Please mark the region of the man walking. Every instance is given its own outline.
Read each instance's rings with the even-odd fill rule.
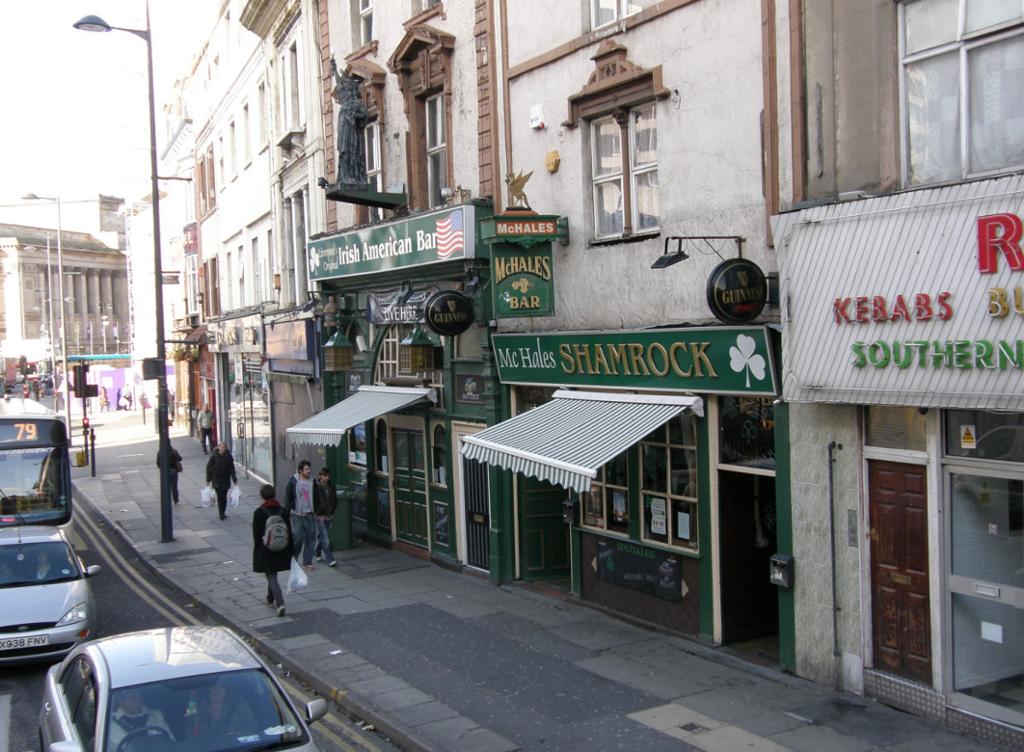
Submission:
[[[237,483],[237,479],[233,457],[224,442],[220,442],[208,461],[206,469],[206,479],[213,487],[216,492],[220,520],[226,519],[227,494],[233,484]]]
[[[285,616],[285,607],[283,595],[278,579],[278,572],[289,572],[293,549],[293,541],[289,514],[276,499],[275,488],[268,483],[260,487],[261,506],[254,510],[252,524],[253,546],[253,571],[265,574],[267,581],[266,603],[270,606],[276,606],[278,616]]]
[[[316,522],[314,512],[314,483],[311,477],[311,463],[305,459],[298,464],[297,472],[288,480],[285,497],[285,506],[290,513],[295,540],[295,557],[298,558],[300,550],[302,555],[302,564],[308,570],[314,570],[313,557],[316,538]]]
[[[336,488],[330,477],[330,471],[326,466],[319,471],[314,496],[314,508],[317,536],[316,549],[319,557],[327,563],[328,567],[336,567],[336,562],[329,539],[330,525],[337,506]]]
[[[200,440],[204,455],[213,450],[212,439],[212,431],[213,413],[205,403],[198,415],[198,423],[200,431]]]

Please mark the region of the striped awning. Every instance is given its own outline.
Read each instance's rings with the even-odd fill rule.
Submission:
[[[346,432],[352,427],[387,413],[395,411],[424,400],[434,400],[434,389],[413,387],[360,386],[355,394],[328,409],[286,429],[286,433],[293,442],[322,446],[335,446],[341,443]]]
[[[461,452],[465,457],[510,470],[579,492],[587,491],[602,466],[652,431],[686,410],[703,416],[703,403],[700,397],[601,393],[560,390],[553,395],[552,401],[473,435],[464,437]]]

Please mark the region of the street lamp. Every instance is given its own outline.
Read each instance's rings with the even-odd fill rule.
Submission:
[[[151,193],[153,224],[156,335],[158,374],[157,372],[158,396],[157,425],[159,440],[160,501],[161,519],[161,542],[173,541],[173,526],[169,480],[170,449],[167,417],[168,399],[166,377],[166,353],[163,304],[163,281],[161,251],[159,208],[158,164],[157,153],[153,60],[149,5],[146,1],[146,26],[144,30],[112,26],[96,15],[87,15],[72,25],[78,30],[94,32],[123,31],[143,39],[146,43],[147,52],[151,174]]]
[[[67,332],[65,310],[64,273],[62,249],[62,229],[61,204],[59,195],[52,197],[44,197],[31,193],[24,195],[22,200],[37,201],[47,201],[55,204],[57,213],[57,225],[56,229],[57,241],[57,257],[59,284],[61,331],[61,351],[64,372],[62,382],[64,393],[64,401],[69,445],[72,441],[72,430],[71,407],[68,372]],[[85,439],[83,434],[83,445]]]

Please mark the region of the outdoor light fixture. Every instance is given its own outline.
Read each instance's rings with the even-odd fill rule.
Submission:
[[[689,258],[689,256],[682,248],[683,237],[679,236],[666,236],[664,246],[664,253],[651,266],[652,269],[662,269]],[[676,250],[670,254],[668,249],[670,240],[676,240]]]
[[[399,361],[401,369],[410,372],[415,372],[432,370],[434,366],[434,349],[435,343],[423,330],[420,326],[416,325],[405,338],[399,342]]]
[[[153,221],[156,339],[157,352],[155,360],[158,372],[154,374],[158,389],[157,427],[159,440],[161,542],[173,541],[173,526],[169,475],[170,463],[170,448],[168,422],[168,398],[166,372],[166,350],[163,303],[163,281],[160,227],[158,169],[152,40],[151,35],[149,5],[148,0],[146,4],[145,29],[135,29],[112,26],[98,16],[88,14],[72,25],[81,31],[96,32],[123,31],[143,39],[146,43],[148,78],[148,87],[151,187],[151,200]]]
[[[338,329],[324,345],[324,370],[330,372],[342,371],[352,367],[355,348],[344,331]]]

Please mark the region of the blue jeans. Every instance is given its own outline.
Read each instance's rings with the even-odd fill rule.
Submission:
[[[298,561],[301,551],[301,564],[310,566],[313,562],[314,550],[316,543],[316,521],[313,514],[302,515],[292,512],[291,521],[294,544],[294,556]]]
[[[168,471],[169,484],[171,496],[174,503],[178,503],[179,499],[178,480],[179,474],[177,470],[172,467]]]
[[[317,537],[316,548],[322,555],[325,562],[329,564],[334,561],[334,556],[329,537],[329,529],[331,522],[331,518],[327,518],[322,520],[318,518],[316,522]]]

